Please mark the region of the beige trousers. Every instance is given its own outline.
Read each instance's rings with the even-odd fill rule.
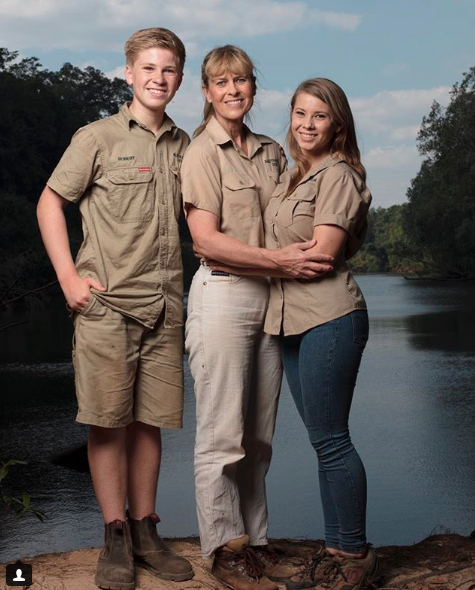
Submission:
[[[271,458],[274,429],[282,376],[281,358],[278,338],[264,333],[262,329],[268,302],[269,282],[263,277],[213,276],[209,268],[202,266],[195,275],[189,294],[186,330],[186,348],[189,353],[189,362],[195,385],[197,416],[197,428],[195,446],[195,483],[198,520],[203,557],[209,557],[219,547],[231,540],[246,534],[250,536],[251,545],[267,544],[267,528],[268,520],[265,481]]]

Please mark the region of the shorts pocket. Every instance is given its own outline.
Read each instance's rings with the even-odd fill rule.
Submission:
[[[84,308],[78,313],[78,317],[86,317],[91,319],[104,317],[106,313],[106,307],[97,299],[93,293],[91,293],[91,297]]]

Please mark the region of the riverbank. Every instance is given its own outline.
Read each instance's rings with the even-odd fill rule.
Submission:
[[[407,546],[392,546],[378,547],[376,551],[380,559],[382,576],[377,585],[379,590],[475,590],[475,536],[464,537],[456,534],[432,535],[416,545]],[[85,549],[76,551],[41,555],[31,558],[22,558],[23,563],[32,564],[33,580],[32,590],[97,590],[93,580],[99,549]],[[209,574],[209,564],[201,558],[198,538],[173,539],[168,541],[171,548],[190,560],[194,568],[195,576],[192,580],[178,584],[159,580],[141,568],[137,568],[137,588],[143,590],[190,589],[225,589]],[[306,558],[310,557],[320,542],[308,541],[279,540],[274,543],[290,554]],[[7,564],[2,564],[1,569],[4,573]],[[5,585],[4,590],[11,588]]]

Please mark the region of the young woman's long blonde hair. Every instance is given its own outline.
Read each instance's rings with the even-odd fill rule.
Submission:
[[[292,114],[298,94],[305,92],[323,101],[329,108],[331,117],[336,129],[331,148],[331,153],[336,154],[348,163],[364,181],[366,177],[366,171],[361,162],[360,153],[357,143],[354,120],[348,100],[342,89],[333,81],[323,78],[315,78],[304,81],[300,84],[293,95],[291,101],[290,117]],[[288,194],[291,193],[310,168],[310,164],[306,159],[292,133],[291,125],[289,126],[286,141],[290,155],[298,167],[298,172],[292,179]]]
[[[213,49],[205,56],[201,70],[202,86],[208,89],[210,78],[216,78],[228,72],[238,75],[242,75],[250,78],[252,82],[255,94],[256,90],[256,69],[252,61],[245,51],[238,47],[233,45],[225,45]],[[212,104],[205,100],[202,122],[193,134],[196,138],[205,128],[208,122],[214,114],[214,108]]]

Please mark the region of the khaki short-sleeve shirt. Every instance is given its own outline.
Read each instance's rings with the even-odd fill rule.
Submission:
[[[182,172],[182,189],[184,203],[215,214],[220,219],[220,232],[253,246],[264,247],[263,213],[286,165],[285,157],[279,145],[273,140],[263,135],[254,134],[246,127],[247,156],[242,152],[214,117],[208,123],[204,131],[192,141],[183,161]]]
[[[266,247],[272,249],[284,247],[296,242],[312,240],[315,226],[322,225],[337,225],[348,233],[347,249],[334,262],[334,270],[319,278],[311,280],[287,279],[272,279],[270,301],[264,329],[271,334],[278,334],[282,332],[286,335],[300,334],[311,328],[342,316],[356,309],[366,309],[365,300],[344,259],[355,254],[363,242],[367,225],[367,214],[371,201],[371,194],[362,180],[350,166],[343,161],[330,156],[317,167],[307,173],[290,195],[286,197],[291,179],[296,172],[295,168],[284,174],[265,212]]]
[[[180,167],[189,139],[186,133],[179,129],[166,114],[157,137],[133,117],[125,104],[118,114],[90,124],[78,130],[47,183],[49,187],[69,201],[78,202],[83,224],[84,239],[76,259],[76,266],[80,276],[96,278],[106,287],[106,292],[92,291],[100,301],[111,308],[138,321],[148,327],[153,327],[165,306],[165,328],[181,325],[183,320],[182,307],[183,284],[178,222],[181,211]]]

